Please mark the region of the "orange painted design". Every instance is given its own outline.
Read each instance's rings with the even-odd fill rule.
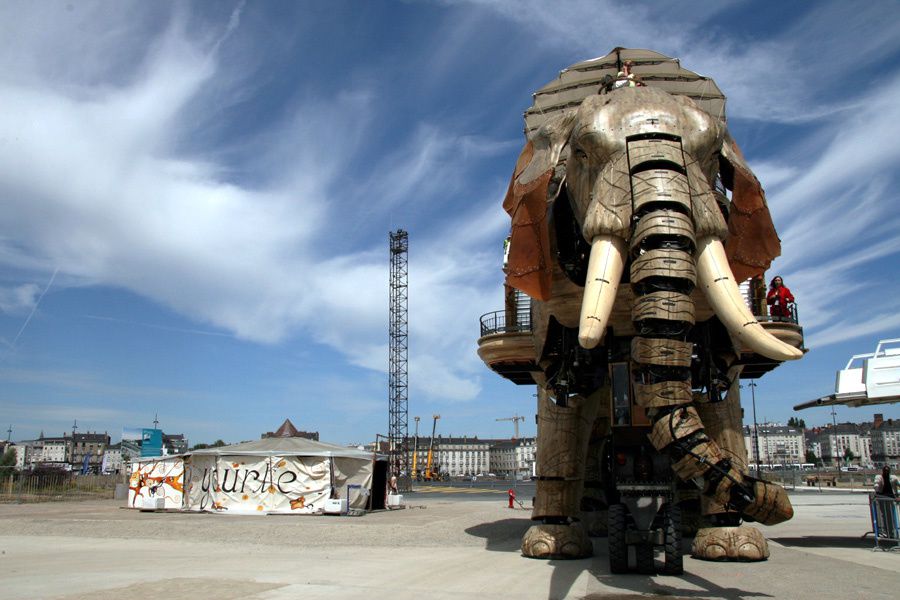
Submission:
[[[232,463],[232,467],[236,469],[239,467],[239,463],[235,462],[236,463]]]
[[[282,460],[276,466],[280,468],[283,467],[286,465],[286,461]]]
[[[184,492],[182,479],[183,473],[176,476],[156,477],[151,477],[147,476],[142,473],[134,473],[129,480],[135,485],[129,485],[129,489],[134,491],[135,495],[132,506],[145,487],[150,487],[154,484],[165,484],[182,493]]]
[[[305,508],[305,496],[301,496],[296,499],[290,501],[290,506],[292,510],[301,509]]]
[[[257,507],[257,511],[263,511],[264,509],[265,508],[261,505],[258,505]]]
[[[249,498],[250,497],[246,494],[245,493],[242,497],[243,502],[244,501],[247,501]]]
[[[269,494],[270,493],[274,493],[277,491],[275,487],[270,485],[268,489]]]

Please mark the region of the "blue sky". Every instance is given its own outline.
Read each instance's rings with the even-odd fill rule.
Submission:
[[[533,388],[515,386],[488,372],[475,353],[479,314],[502,308],[500,257],[508,223],[500,204],[523,139],[521,119],[534,91],[572,63],[605,54],[616,46],[648,48],[680,58],[684,67],[714,78],[728,97],[729,127],[766,189],[784,251],[769,274],[780,273],[797,297],[810,354],[760,380],[756,395],[759,419],[786,421],[794,404],[831,392],[835,374],[852,354],[872,351],[879,338],[900,337],[900,212],[900,23],[897,2],[566,2],[464,0],[439,2],[5,2],[0,5],[0,337],[0,428],[13,427],[13,440],[63,432],[77,419],[81,430],[108,430],[117,439],[122,427],[149,426],[157,412],[164,431],[185,433],[192,442],[253,440],[288,417],[301,429],[318,430],[325,441],[366,442],[387,431],[388,231],[401,227],[409,231],[410,418],[440,413],[442,434],[511,436],[511,424],[494,419],[534,412]],[[898,419],[900,406],[838,410],[839,420],[870,420],[876,411]],[[831,422],[830,410],[800,412],[810,425]],[[522,431],[533,434],[533,419],[527,418]]]

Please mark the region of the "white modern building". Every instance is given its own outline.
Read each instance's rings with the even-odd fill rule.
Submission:
[[[32,468],[36,466],[49,466],[62,467],[68,464],[71,443],[70,438],[62,437],[46,437],[42,435],[36,440],[22,443],[28,447],[26,454],[26,463],[28,468]]]
[[[884,464],[888,464],[895,465],[900,463],[900,421],[890,419],[885,421],[882,414],[875,414],[873,426],[870,432],[873,462],[879,465]]]
[[[498,475],[511,476],[516,473],[521,477],[532,475],[535,458],[535,438],[523,438],[516,440],[479,439],[478,437],[449,437],[437,436],[434,442],[434,455],[431,469],[435,472],[455,477],[467,477],[494,473]],[[425,473],[430,438],[420,437],[417,445],[418,453],[415,468],[421,476]]]
[[[444,474],[454,477],[469,476],[488,472],[490,463],[490,451],[492,440],[471,437],[437,436],[434,440],[434,452],[431,468],[433,473]],[[429,447],[431,443],[430,437],[419,437],[417,444],[411,439],[410,450],[417,449],[417,455],[415,463],[415,469],[421,477],[426,472]]]
[[[454,477],[475,475],[487,472],[490,464],[491,440],[480,440],[476,437],[469,438],[470,437],[439,437],[436,441],[437,449],[436,460],[440,467],[440,471]],[[421,459],[427,459],[427,446],[424,457],[420,454],[418,465],[420,470],[424,470],[425,463]]]
[[[28,459],[30,454],[30,450],[29,446],[20,443],[13,446],[16,453],[16,462],[15,466],[16,470],[23,470],[28,463]]]
[[[491,449],[490,464],[490,471],[499,475],[511,476],[514,474],[520,478],[532,475],[534,467],[536,448],[536,438],[521,438],[516,440],[499,440],[494,443]]]
[[[821,445],[821,458],[825,464],[836,465],[860,465],[867,466],[872,463],[872,457],[871,438],[869,434],[869,426],[852,423],[843,423],[815,430],[812,435]]]
[[[758,424],[759,462],[763,465],[799,465],[806,462],[806,447],[803,430],[799,428],[772,423]],[[745,445],[748,451],[748,464],[755,464],[757,453],[757,441],[753,435],[753,426],[744,426],[744,435]]]

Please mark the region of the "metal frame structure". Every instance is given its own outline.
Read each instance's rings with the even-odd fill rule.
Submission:
[[[396,476],[399,491],[411,491],[411,483],[408,429],[408,233],[401,229],[389,233],[390,245],[390,262],[389,351],[389,468],[392,475]]]

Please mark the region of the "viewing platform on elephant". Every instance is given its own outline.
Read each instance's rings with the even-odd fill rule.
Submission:
[[[795,348],[805,351],[803,329],[799,322],[797,305],[793,302],[788,306],[789,314],[785,316],[772,315],[768,314],[765,304],[753,303],[751,308],[755,317],[765,330],[779,340]],[[741,379],[756,379],[771,371],[782,363],[779,361],[775,361],[755,353],[742,346],[740,362],[745,365],[741,375]]]
[[[535,355],[530,314],[526,312],[495,311],[482,315],[480,319],[481,334],[478,343],[478,354],[488,367],[501,376],[519,385],[531,385],[535,383],[533,374],[539,374],[540,370],[535,361]]]

